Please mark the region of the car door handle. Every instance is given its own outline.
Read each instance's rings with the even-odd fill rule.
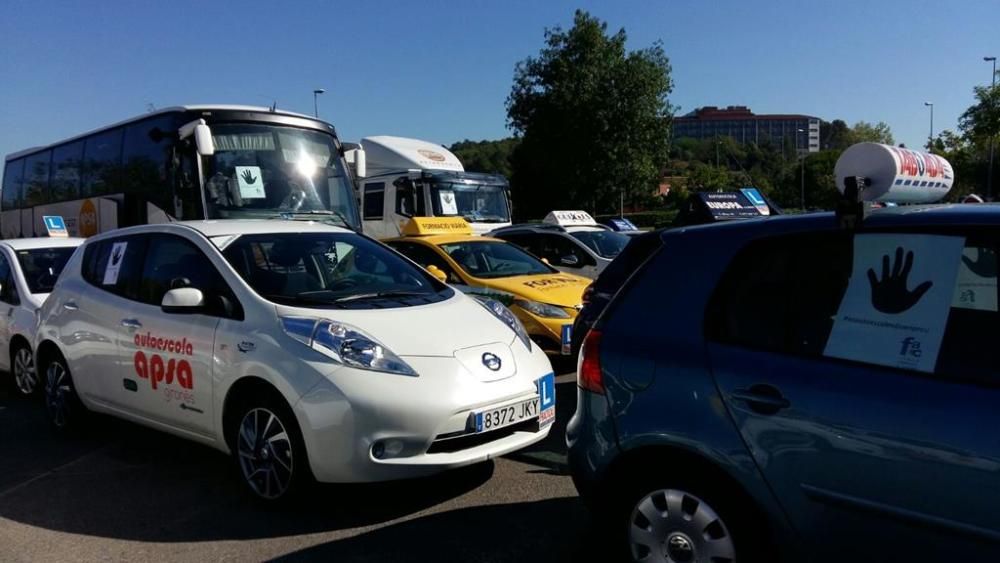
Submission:
[[[74,311],[78,310],[79,308],[76,302],[74,301],[68,301],[64,302],[63,307],[65,310]]]
[[[136,319],[121,319],[121,326],[126,328],[137,329],[143,327],[140,321]]]
[[[791,404],[776,387],[765,384],[755,384],[746,389],[737,389],[730,394],[731,398],[737,400],[747,403],[750,409],[761,414],[765,414],[769,415],[774,414],[783,409],[789,408]]]

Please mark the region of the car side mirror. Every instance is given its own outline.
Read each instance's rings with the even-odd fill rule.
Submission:
[[[574,267],[579,265],[580,261],[578,257],[574,255],[569,255],[561,257],[559,261],[560,265]]]
[[[429,265],[425,268],[431,275],[443,283],[447,283],[447,275],[441,269],[434,265]]]
[[[542,257],[541,260],[542,262],[548,265],[551,265],[550,261],[546,258]]]
[[[188,287],[170,289],[165,293],[161,302],[161,308],[165,313],[184,314],[198,313],[203,311],[205,307],[205,297],[202,291],[196,288]]]

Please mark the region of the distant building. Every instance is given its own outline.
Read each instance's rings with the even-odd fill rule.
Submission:
[[[730,106],[722,109],[712,106],[706,106],[673,120],[673,138],[684,138],[707,139],[719,136],[728,136],[742,144],[759,144],[768,139],[777,147],[794,146],[798,153],[818,152],[820,148],[820,119],[806,115],[784,114],[774,114],[756,115],[747,106]]]

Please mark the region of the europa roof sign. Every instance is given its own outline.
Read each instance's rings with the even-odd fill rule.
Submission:
[[[755,218],[767,215],[742,192],[698,192],[696,195],[700,204],[710,215],[713,220],[718,221],[737,219]]]

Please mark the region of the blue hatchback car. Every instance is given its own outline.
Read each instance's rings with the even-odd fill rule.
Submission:
[[[578,407],[566,430],[573,481],[624,558],[640,561],[1000,561],[1000,316],[997,289],[997,254],[1000,249],[1000,205],[938,205],[875,210],[857,229],[841,229],[833,213],[781,217],[660,232],[662,245],[622,285],[583,341],[578,368]]]

